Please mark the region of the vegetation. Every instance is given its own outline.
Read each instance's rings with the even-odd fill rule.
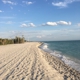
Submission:
[[[26,41],[23,36],[21,37],[15,37],[15,39],[4,39],[0,38],[0,45],[13,44],[22,43],[26,42]]]

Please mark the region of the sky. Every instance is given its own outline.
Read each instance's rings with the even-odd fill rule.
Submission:
[[[20,36],[24,35],[24,36],[26,40],[35,41],[51,41],[68,40],[80,40],[80,0],[0,0],[0,38],[14,38],[16,36]]]

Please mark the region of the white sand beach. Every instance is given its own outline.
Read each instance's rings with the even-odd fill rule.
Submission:
[[[37,42],[25,42],[27,43],[20,44],[16,44],[4,45],[0,46],[0,80],[80,80],[80,73],[71,68],[66,65],[61,61],[55,57],[43,51],[39,48],[37,47],[41,45],[41,43]]]

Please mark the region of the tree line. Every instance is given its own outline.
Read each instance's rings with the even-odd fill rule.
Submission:
[[[13,44],[22,43],[26,42],[25,38],[23,36],[21,37],[17,37],[17,36],[13,39],[4,39],[0,38],[0,45]]]

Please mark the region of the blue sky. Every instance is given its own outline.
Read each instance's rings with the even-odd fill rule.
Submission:
[[[66,40],[80,40],[80,0],[0,0],[0,37],[3,38],[14,38],[15,36],[19,36],[24,35],[25,38],[28,39],[36,41],[45,41]]]

